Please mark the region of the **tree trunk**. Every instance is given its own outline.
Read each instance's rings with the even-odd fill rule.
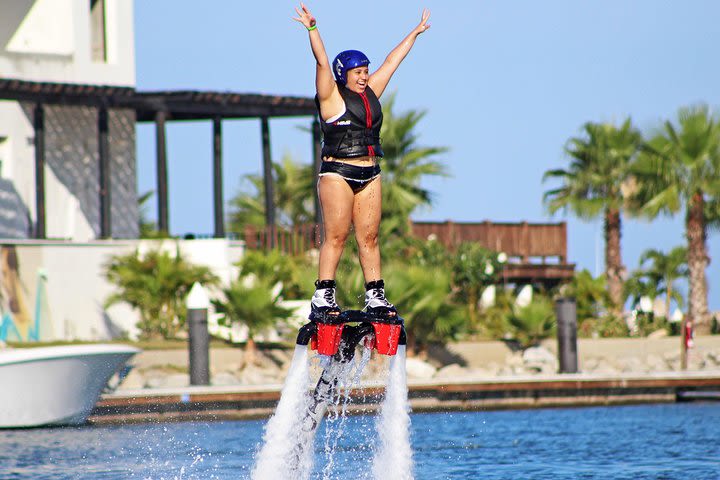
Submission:
[[[700,334],[710,334],[710,320],[708,310],[706,269],[708,262],[706,247],[706,231],[704,215],[704,199],[701,192],[697,192],[690,199],[686,221],[686,233],[688,245],[689,295],[688,320],[692,322],[693,328]]]
[[[257,349],[256,344],[252,336],[249,336],[246,343],[244,361],[245,366],[256,365],[257,361]]]
[[[620,211],[617,209],[608,209],[605,213],[604,225],[605,241],[605,250],[606,272],[608,291],[612,304],[610,307],[610,313],[617,317],[622,317],[623,309],[623,287],[625,268],[622,263],[620,239],[621,239],[621,222]]]

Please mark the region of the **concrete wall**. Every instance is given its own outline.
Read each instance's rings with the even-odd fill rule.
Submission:
[[[34,241],[2,243],[0,250],[0,341],[107,340],[124,336],[135,338],[138,332],[135,326],[139,318],[138,313],[125,304],[118,304],[106,309],[102,308],[105,300],[116,288],[104,279],[105,264],[114,256],[137,251],[141,254],[153,249],[160,249],[174,254],[178,249],[186,260],[194,264],[208,266],[220,279],[225,286],[237,272],[233,264],[242,254],[243,248],[241,243],[220,239],[204,240],[162,240],[95,241],[84,243]]]
[[[102,61],[94,60],[92,55],[93,29],[89,0],[3,0],[0,18],[0,71],[4,78],[13,78],[31,81],[127,86],[135,86],[133,4],[132,0],[103,0],[105,12],[105,33],[106,59]]]
[[[92,16],[90,0],[3,0],[0,12],[0,73],[2,77],[34,81],[126,86],[135,86],[133,2],[129,0],[98,0],[93,4],[104,9],[104,55],[102,59],[93,56],[93,29],[103,24],[101,16]],[[45,141],[46,163],[45,179],[46,237],[84,242],[97,238],[100,232],[99,168],[97,110],[89,107],[47,105],[45,109]],[[33,118],[34,105],[9,101],[0,102],[0,238],[33,238],[36,218],[35,160]],[[111,228],[113,238],[136,238],[138,234],[139,208],[137,204],[135,126],[134,111],[114,109],[109,112],[109,126],[111,198]]]

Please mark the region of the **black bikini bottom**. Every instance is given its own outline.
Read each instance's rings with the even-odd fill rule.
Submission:
[[[375,178],[380,175],[381,171],[379,164],[365,167],[345,163],[337,161],[323,161],[321,167],[319,174],[321,177],[325,174],[338,174],[345,180],[352,190],[356,193],[363,189],[371,181]]]

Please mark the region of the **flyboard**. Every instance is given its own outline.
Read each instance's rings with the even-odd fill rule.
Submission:
[[[252,480],[274,480],[278,478],[308,479],[313,466],[314,443],[317,430],[330,406],[346,405],[349,400],[348,375],[354,366],[357,380],[365,361],[373,350],[382,355],[391,357],[388,381],[378,421],[386,421],[387,427],[378,427],[378,449],[373,460],[373,468],[403,470],[395,477],[399,479],[411,478],[411,450],[409,444],[409,423],[406,384],[404,374],[404,358],[406,339],[403,319],[399,316],[381,317],[357,310],[346,310],[337,315],[311,315],[310,321],[299,329],[293,360],[275,413],[269,420],[264,432],[264,443],[258,452],[251,476]],[[309,350],[315,350],[320,358],[322,371],[314,388],[309,388],[310,373],[308,367]],[[364,348],[361,362],[352,362],[360,345]]]
[[[299,329],[296,345],[308,345],[320,355],[328,355],[333,359],[323,370],[311,397],[303,422],[304,431],[314,431],[322,419],[329,403],[333,403],[337,394],[338,377],[344,366],[353,360],[357,346],[362,342],[368,348],[376,350],[381,355],[394,356],[397,352],[398,346],[407,344],[403,318],[397,316],[385,317],[373,316],[360,310],[346,310],[337,315],[315,315],[310,321]]]

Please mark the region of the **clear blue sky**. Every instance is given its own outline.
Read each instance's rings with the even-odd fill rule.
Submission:
[[[418,130],[420,145],[451,147],[441,160],[448,164],[452,177],[427,181],[424,186],[436,194],[433,208],[414,215],[416,220],[497,221],[561,221],[564,216],[549,217],[542,204],[542,193],[554,185],[540,182],[544,171],[568,165],[562,147],[588,121],[620,121],[629,115],[642,131],[651,132],[662,120],[674,118],[679,107],[702,102],[720,109],[720,64],[717,60],[720,41],[720,1],[698,0],[691,2],[647,0],[561,1],[390,1],[366,0],[358,6],[324,0],[307,3],[316,18],[330,58],[343,49],[361,49],[371,58],[371,70],[418,22],[423,5],[432,10],[431,29],[422,35],[390,83],[389,91],[397,91],[397,110],[422,109],[428,111]],[[154,0],[134,2],[138,90],[192,89],[310,96],[314,95],[314,65],[305,30],[292,19],[294,2]],[[174,122],[168,128],[170,224],[173,234],[212,232],[211,126],[209,122]],[[260,124],[256,119],[224,122],[224,184],[226,200],[238,192],[241,175],[261,172]],[[647,248],[669,249],[684,242],[683,216],[647,222],[625,219],[623,241],[624,263],[635,269],[639,255]],[[569,260],[598,274],[603,268],[601,223],[582,222],[568,216]],[[311,139],[296,127],[309,125],[309,118],[271,120],[272,153],[275,160],[286,154],[310,163]],[[145,125],[138,130],[139,192],[155,189],[154,126]],[[713,262],[709,268],[711,309],[720,310],[720,232],[711,232],[708,243]]]

